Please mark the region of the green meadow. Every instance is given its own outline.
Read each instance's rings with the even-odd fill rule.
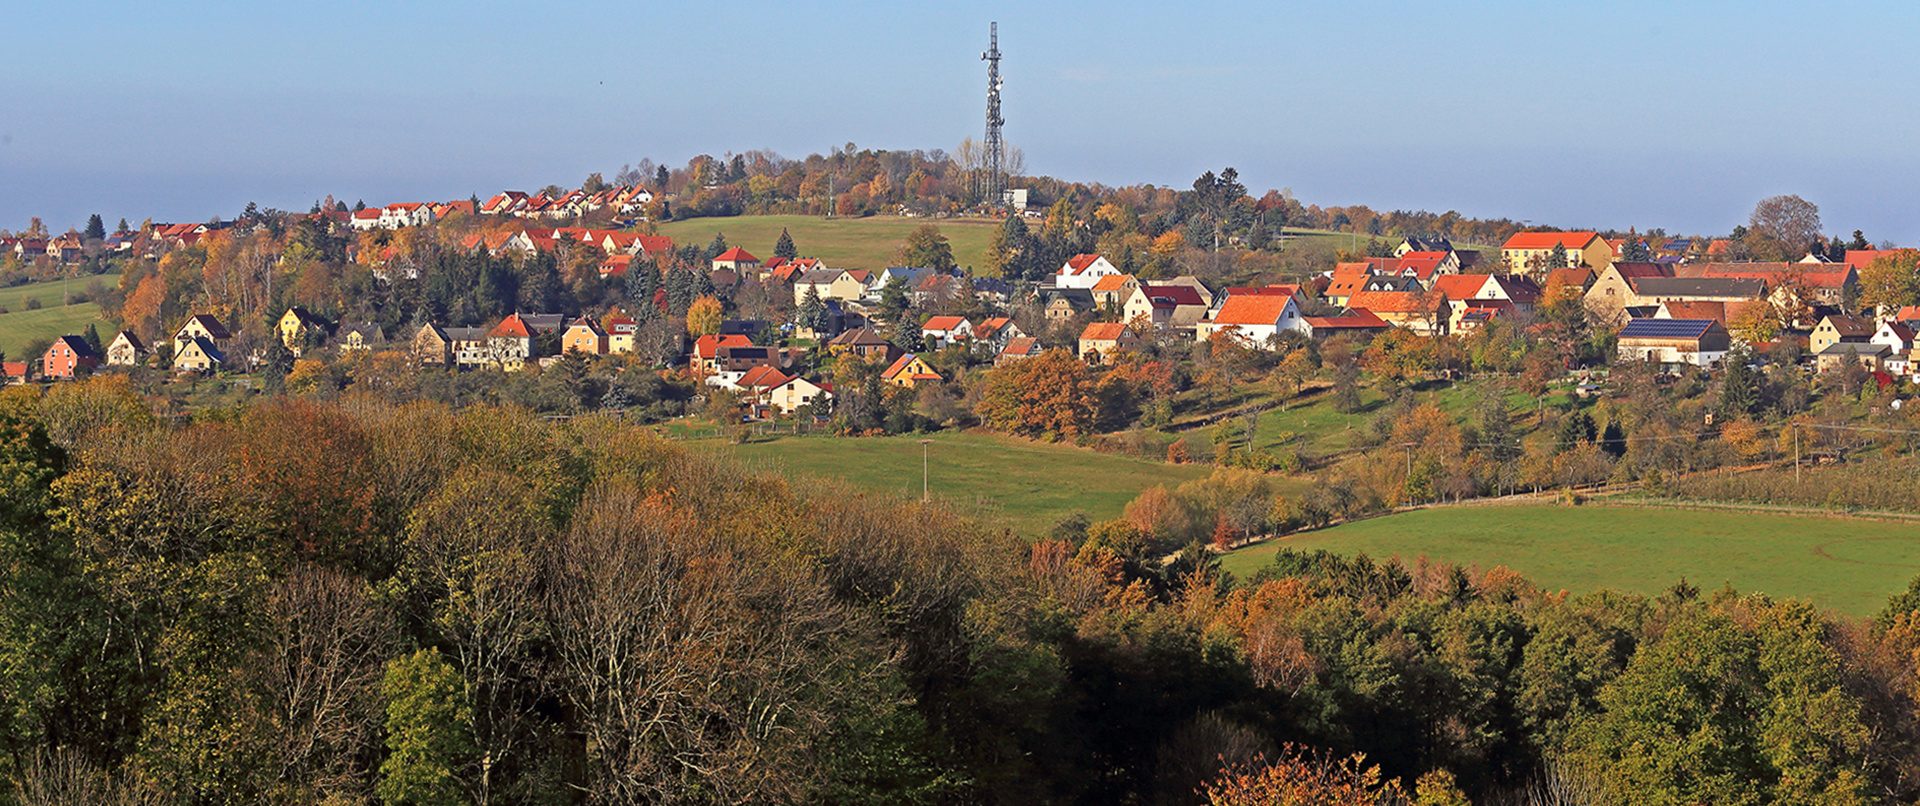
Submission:
[[[834,218],[800,215],[773,215],[690,219],[658,225],[657,234],[671,236],[678,245],[706,246],[716,233],[725,234],[728,244],[741,247],[763,260],[773,257],[774,246],[783,227],[790,233],[801,256],[821,258],[830,268],[875,270],[897,265],[896,253],[911,233],[924,224],[936,224],[952,246],[958,266],[982,268],[991,236],[1001,223],[987,219],[943,218],[914,218],[891,216]]]
[[[61,335],[82,333],[90,323],[96,326],[104,342],[114,336],[114,323],[101,318],[99,306],[91,302],[74,305],[62,305],[63,289],[61,280],[0,288],[0,307],[8,312],[0,315],[0,350],[4,350],[8,360],[21,360],[28,346],[46,342]],[[118,283],[119,274],[108,274],[73,278],[67,282],[66,289],[74,293],[82,292],[96,279],[110,289]],[[28,299],[37,299],[42,307],[32,310],[27,308]]]
[[[1008,526],[1024,535],[1037,536],[1076,510],[1097,521],[1119,517],[1126,505],[1144,489],[1161,484],[1172,486],[1209,475],[1211,466],[1169,464],[989,434],[941,433],[927,437],[927,484],[931,495],[991,524]],[[718,440],[698,443],[726,451],[751,468],[802,478],[833,478],[877,492],[919,496],[922,482],[922,437],[904,436],[859,438],[799,437],[761,437],[746,445],[727,445]]]
[[[1360,521],[1241,549],[1225,557],[1224,567],[1244,579],[1269,562],[1278,547],[1414,560],[1418,555],[1487,569],[1504,564],[1548,589],[1582,593],[1604,588],[1640,594],[1658,594],[1683,579],[1707,592],[1729,584],[1741,592],[1762,592],[1780,598],[1799,598],[1853,616],[1871,615],[1920,572],[1920,530],[1912,524],[1829,517],[1781,515],[1652,507],[1515,505],[1435,508]]]

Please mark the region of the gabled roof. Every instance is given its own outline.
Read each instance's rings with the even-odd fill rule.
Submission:
[[[1077,274],[1086,269],[1102,257],[1098,254],[1078,254],[1068,259],[1065,269],[1060,274]]]
[[[148,348],[143,341],[133,331],[121,330],[109,344],[124,340],[137,352],[146,352]]]
[[[488,338],[529,338],[533,337],[533,331],[518,313],[509,315],[488,332]]]
[[[1616,262],[1609,268],[1623,278],[1648,277],[1660,277],[1673,276],[1674,272],[1672,264],[1668,264],[1648,262]]]
[[[1215,326],[1276,326],[1292,301],[1292,295],[1254,293],[1230,293],[1226,301],[1211,319]]]
[[[722,335],[714,334],[700,337],[694,344],[694,354],[703,359],[711,359],[717,356],[721,347],[742,347],[751,346],[751,340],[743,335]]]
[[[1314,332],[1330,330],[1353,329],[1383,330],[1391,326],[1368,309],[1358,309],[1333,317],[1308,317],[1304,320]]]
[[[744,262],[759,262],[757,258],[753,256],[742,248],[736,246],[729,249],[716,256],[715,261]]]
[[[1667,315],[1663,318],[1680,319],[1709,319],[1725,323],[1727,319],[1726,303],[1715,301],[1669,301],[1660,305]]]
[[[1464,300],[1476,297],[1492,276],[1488,274],[1458,274],[1438,277],[1434,282],[1433,290],[1443,294],[1450,300]]]
[[[203,337],[195,336],[188,340],[183,345],[180,352],[184,353],[190,348],[197,350],[216,363],[225,363],[224,355],[212,342]]]
[[[1107,341],[1120,339],[1125,332],[1127,327],[1124,323],[1106,322],[1096,322],[1088,324],[1080,336],[1081,340]]]
[[[606,335],[606,331],[601,328],[590,316],[584,316],[574,322],[566,329],[570,332],[576,329],[584,329],[590,334],[596,336],[602,336]]]
[[[1544,294],[1539,286],[1532,280],[1522,275],[1492,275],[1490,282],[1499,287],[1506,297],[1520,304],[1532,304]]]
[[[182,326],[179,330],[185,330],[187,324],[196,323],[215,340],[223,340],[231,338],[230,332],[213,316],[205,314],[197,314],[192,316]]]
[[[953,331],[967,321],[961,316],[936,316],[930,318],[922,327],[922,331]]]
[[[1766,295],[1766,283],[1761,279],[1738,277],[1675,277],[1653,276],[1630,278],[1629,282],[1637,295],[1652,297],[1715,297],[1756,299]]]
[[[65,344],[78,358],[94,358],[98,357],[90,345],[83,337],[75,335],[64,335],[55,339],[53,344]],[[53,349],[50,345],[49,350]]]
[[[771,366],[761,365],[747,370],[736,384],[747,389],[761,388],[771,389],[783,385],[791,379],[779,370]]]
[[[866,327],[862,327],[842,332],[827,343],[831,346],[871,346],[888,344],[887,340],[881,337],[873,329]]]
[[[1887,332],[1904,343],[1911,343],[1914,339],[1915,333],[1914,329],[1900,322],[1886,322],[1881,325],[1881,329]]]
[[[1413,251],[1401,256],[1395,263],[1394,272],[1401,274],[1410,274],[1424,281],[1432,277],[1437,270],[1440,263],[1446,259],[1448,253],[1433,251]]]
[[[1134,276],[1129,274],[1116,274],[1101,277],[1091,289],[1095,291],[1117,291],[1125,289],[1129,284],[1138,282]]]
[[[979,326],[974,328],[975,335],[984,338],[991,338],[1004,327],[1013,324],[1013,319],[1006,317],[994,317],[985,319]]]
[[[1327,296],[1348,296],[1354,293],[1364,290],[1366,284],[1375,275],[1363,270],[1352,270],[1346,268],[1357,264],[1341,264],[1342,268],[1335,271],[1329,279],[1329,283],[1324,293]]]
[[[1347,308],[1352,309],[1366,309],[1377,314],[1382,313],[1424,314],[1437,310],[1445,297],[1429,300],[1419,292],[1363,291],[1353,294],[1347,301]]]
[[[1720,327],[1719,323],[1711,319],[1671,319],[1646,318],[1629,320],[1619,334],[1619,338],[1697,339]]]
[[[895,360],[882,374],[882,378],[891,379],[899,376],[907,370],[909,366],[919,362],[918,356],[913,353],[907,353]],[[910,377],[914,380],[942,380],[940,375],[929,372],[914,372]]]
[[[1158,307],[1163,299],[1172,306],[1202,306],[1206,304],[1195,289],[1184,285],[1142,285],[1137,293],[1143,293]]]
[[[1824,318],[1820,324],[1831,326],[1840,337],[1871,336],[1875,331],[1870,321],[1861,317],[1843,314],[1833,314]]]
[[[1015,355],[1019,356],[1030,355],[1038,351],[1039,345],[1039,339],[1032,337],[1017,337],[1010,340],[1005,348],[1001,351],[1000,355]]]
[[[1519,232],[1509,238],[1501,248],[1511,250],[1550,250],[1557,246],[1563,245],[1570,251],[1582,249],[1598,237],[1593,231],[1579,231],[1575,232]]]

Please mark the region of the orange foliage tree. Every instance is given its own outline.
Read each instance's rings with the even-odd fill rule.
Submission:
[[[1283,747],[1278,757],[1263,766],[1259,762],[1234,770],[1206,785],[1204,792],[1210,806],[1400,806],[1410,803],[1398,781],[1382,780],[1378,768],[1364,765],[1364,753],[1339,760],[1292,744]]]

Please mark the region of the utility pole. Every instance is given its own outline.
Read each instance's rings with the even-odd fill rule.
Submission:
[[[928,486],[928,447],[932,440],[928,439],[923,439],[919,441],[923,448],[923,495],[922,499],[923,503],[927,503],[929,499]]]

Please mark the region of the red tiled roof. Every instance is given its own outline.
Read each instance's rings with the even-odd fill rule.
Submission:
[[[751,346],[751,341],[747,336],[737,334],[727,335],[715,335],[701,336],[695,343],[694,351],[697,356],[703,359],[713,359],[721,347],[738,347]]]
[[[1125,323],[1103,322],[1095,322],[1089,324],[1080,336],[1080,340],[1108,341],[1117,340],[1124,334],[1126,327]]]
[[[1433,289],[1443,294],[1450,300],[1464,300],[1478,296],[1480,290],[1492,276],[1489,274],[1458,274],[1439,277],[1435,282]]]
[[[952,331],[959,327],[965,321],[963,317],[957,316],[936,316],[930,318],[922,327],[923,331]]]
[[[1426,313],[1438,308],[1440,300],[1433,300],[1436,304],[1429,306],[1427,300],[1422,299],[1423,295],[1415,292],[1391,291],[1362,291],[1354,294],[1347,300],[1347,307],[1354,309],[1365,309],[1378,313]]]
[[[755,257],[742,248],[737,246],[729,249],[719,255],[715,259],[716,261],[739,262],[758,262],[758,258]]]
[[[1383,329],[1389,327],[1387,323],[1369,310],[1362,309],[1349,312],[1341,316],[1329,317],[1308,317],[1304,319],[1313,330],[1368,328],[1369,329]]]
[[[489,338],[511,337],[516,338],[532,338],[531,330],[516,312],[505,318],[488,333]]]
[[[1123,274],[1105,276],[1098,280],[1091,290],[1098,291],[1117,291],[1125,288],[1129,282],[1137,282],[1132,275]]]
[[[1563,245],[1570,250],[1576,250],[1584,247],[1597,237],[1595,232],[1588,231],[1578,232],[1526,232],[1516,233],[1503,245],[1502,249],[1529,250],[1549,250],[1558,245]]]
[[[776,368],[764,365],[760,365],[749,369],[738,382],[739,386],[750,389],[763,387],[769,389],[777,387],[787,382],[791,379]]]
[[[1172,305],[1195,306],[1202,306],[1206,304],[1194,288],[1184,285],[1144,285],[1139,288],[1149,299],[1157,303],[1161,300],[1168,300]]]
[[[1072,257],[1067,261],[1067,265],[1076,273],[1085,269],[1099,259],[1100,255],[1096,254],[1080,254]]]
[[[1010,340],[1000,355],[1027,355],[1033,353],[1039,342],[1037,338],[1031,337],[1017,337]]]
[[[1291,295],[1230,293],[1229,297],[1212,319],[1216,326],[1240,325],[1251,326],[1275,326],[1291,302]]]

